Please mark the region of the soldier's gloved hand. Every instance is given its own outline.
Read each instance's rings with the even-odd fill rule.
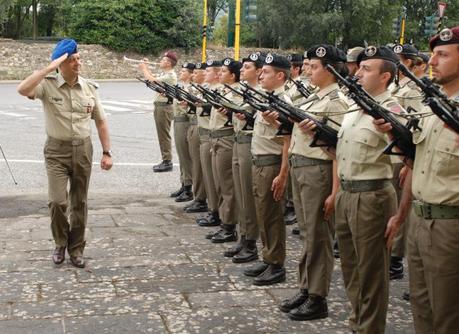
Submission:
[[[101,169],[106,170],[108,170],[107,171],[111,169],[113,164],[112,159],[112,158],[106,155],[104,155],[102,156],[101,165]]]

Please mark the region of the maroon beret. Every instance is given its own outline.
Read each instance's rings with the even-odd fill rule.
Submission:
[[[177,53],[173,51],[167,51],[166,53],[165,51],[164,57],[166,57],[170,59],[170,61],[171,59],[174,66],[175,66],[178,60],[177,55]]]
[[[429,43],[430,49],[433,50],[436,46],[440,45],[459,44],[459,26],[455,26],[457,27],[443,29],[441,32],[433,37],[432,38]]]

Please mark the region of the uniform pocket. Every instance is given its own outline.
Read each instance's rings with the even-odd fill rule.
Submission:
[[[367,128],[361,128],[356,134],[353,139],[354,145],[355,145],[356,155],[357,160],[361,162],[367,162],[369,152],[372,152],[377,147],[380,140],[379,136],[376,132],[371,129]]]

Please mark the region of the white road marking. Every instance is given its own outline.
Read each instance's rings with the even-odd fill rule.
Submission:
[[[27,117],[27,115],[18,113],[10,112],[6,112],[0,111],[0,115],[1,114],[14,117]]]
[[[123,112],[127,112],[132,110],[128,108],[126,108],[111,106],[103,105],[104,109],[107,110]]]
[[[104,105],[107,104],[111,104],[115,105],[131,107],[139,107],[139,104],[137,103],[126,102],[118,101],[114,101],[110,100],[112,101],[102,101],[103,106]]]
[[[153,102],[152,101],[140,100],[127,100],[130,102],[138,103],[142,104],[153,105]]]
[[[140,163],[120,162],[114,162],[114,166],[151,166],[155,163]],[[12,159],[8,159],[9,162],[20,163],[40,164],[44,164],[44,160],[32,160]],[[99,165],[101,163],[99,162],[94,162],[91,164],[95,165]],[[180,165],[176,163],[172,164],[177,167]],[[0,163],[5,163],[4,159]]]

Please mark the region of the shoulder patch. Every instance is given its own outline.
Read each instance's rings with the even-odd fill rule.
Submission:
[[[397,114],[401,114],[405,112],[403,108],[397,103],[393,101],[391,101],[387,103],[387,108],[392,112]]]

